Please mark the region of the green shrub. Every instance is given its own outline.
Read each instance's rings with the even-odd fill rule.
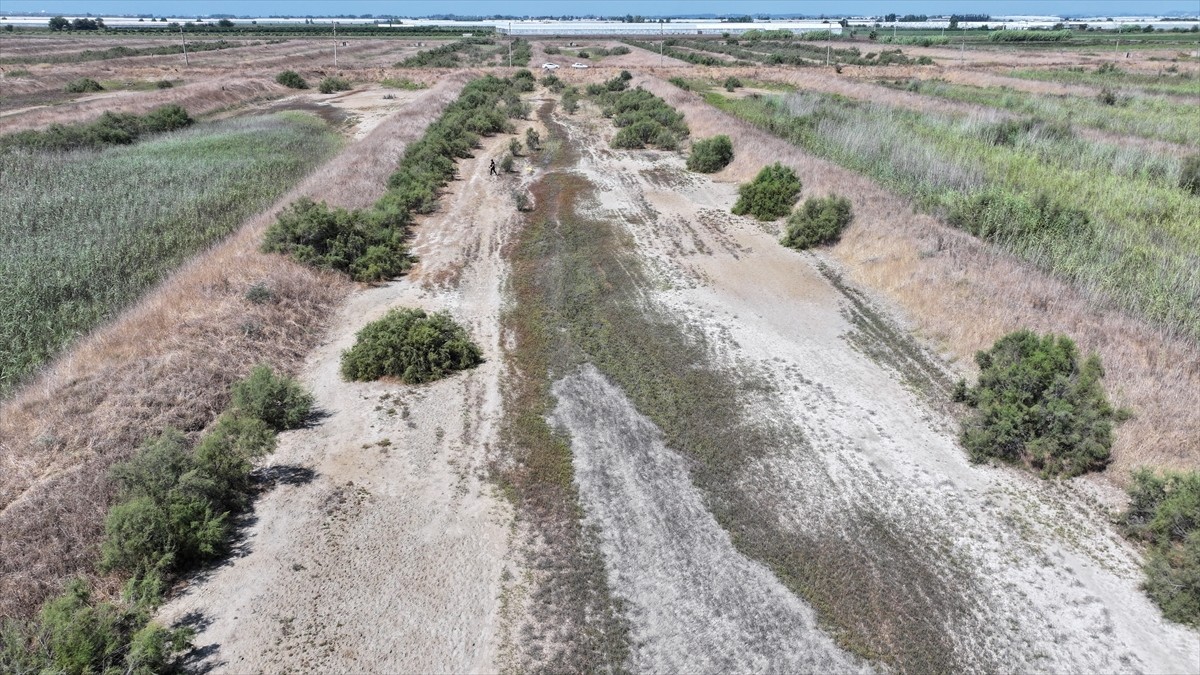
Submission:
[[[68,93],[86,93],[102,91],[104,88],[96,80],[89,78],[83,77],[71,81],[66,85],[65,90]]]
[[[509,142],[509,151],[512,156],[516,157],[520,156],[521,144],[519,140],[515,138],[511,138]]]
[[[732,92],[736,89],[743,86],[742,82],[737,77],[733,76],[728,76],[723,84],[724,87],[727,91]]]
[[[677,87],[686,91],[691,91],[691,85],[683,77],[675,76],[668,79],[669,82]]]
[[[802,206],[794,211],[787,221],[787,229],[781,243],[786,246],[799,250],[803,250],[820,245],[835,242],[852,220],[852,213],[850,200],[834,195],[824,198],[813,198],[806,200]]]
[[[514,155],[508,152],[502,159],[500,163],[500,170],[506,173],[512,173],[514,170]]]
[[[181,433],[168,429],[159,437],[146,444],[129,460],[114,466],[111,475],[120,488],[122,501],[111,508],[105,522],[105,538],[101,550],[101,568],[108,570],[120,569],[140,575],[185,569],[214,556],[221,550],[228,532],[227,513],[219,510],[211,495],[220,490],[209,477],[198,471]]]
[[[44,130],[29,130],[15,133],[0,138],[0,148],[14,147],[57,152],[88,148],[99,148],[111,145],[125,145],[134,143],[146,134],[159,133],[181,129],[191,125],[194,121],[181,106],[172,104],[155,109],[142,116],[130,113],[118,113],[106,112],[93,122],[77,125],[64,125],[52,124]]]
[[[1099,358],[1092,354],[1080,364],[1075,344],[1069,338],[1052,334],[1040,337],[1029,331],[1018,331],[1002,337],[990,350],[977,352],[976,361],[981,371],[978,384],[972,389],[961,382],[955,396],[977,411],[965,424],[960,439],[974,461],[993,458],[1008,462],[1021,462],[1039,470],[1043,476],[1073,476],[1104,468],[1110,460],[1113,424],[1125,414],[1112,409],[1100,384],[1103,372]]]
[[[609,81],[595,96],[605,116],[612,118],[614,125],[621,128],[610,143],[612,147],[623,149],[639,149],[651,145],[666,150],[677,149],[680,138],[689,135],[689,130],[682,115],[662,99],[643,89],[625,90],[627,80],[619,76]]]
[[[280,431],[299,428],[304,425],[312,410],[313,398],[293,378],[276,375],[268,365],[258,365],[242,380],[233,385],[231,408],[237,412],[260,420],[276,431]]]
[[[1179,186],[1183,189],[1195,195],[1200,195],[1200,154],[1195,154],[1187,157],[1182,161],[1179,182]]]
[[[168,89],[174,87],[174,83],[169,80],[162,79],[155,82],[155,87],[158,89]]]
[[[573,86],[568,86],[564,91],[562,95],[562,105],[565,112],[572,114],[578,110],[578,103],[579,93],[577,88]]]
[[[1008,245],[1019,243],[1044,235],[1070,236],[1080,241],[1092,237],[1091,219],[1086,211],[1065,206],[1043,193],[1031,198],[1001,190],[986,190],[975,194],[961,196],[951,204],[946,217],[948,222],[981,238]]]
[[[337,76],[330,76],[324,78],[320,83],[318,87],[319,91],[323,94],[329,94],[337,92],[350,90],[352,86],[348,79]]]
[[[411,384],[427,382],[443,378],[455,371],[471,368],[482,362],[481,351],[470,339],[465,330],[446,313],[427,314],[421,309],[391,310],[382,318],[367,325],[357,334],[355,346],[343,353],[341,360],[341,373],[347,380],[368,381],[390,376]]]
[[[714,137],[698,141],[693,144],[687,162],[687,168],[692,171],[704,173],[714,173],[726,167],[734,159],[732,143],[729,137],[725,135],[719,135]]]
[[[287,254],[299,262],[344,272],[357,281],[376,281],[395,277],[407,270],[411,263],[404,241],[405,233],[404,222],[396,222],[397,213],[378,210],[349,210],[328,207],[324,202],[316,203],[307,198],[302,198],[283,211],[266,233],[261,250]]]
[[[139,603],[116,604],[94,600],[85,580],[75,579],[68,583],[63,593],[47,601],[34,620],[28,622],[6,621],[0,643],[0,673],[128,673],[132,675],[150,675],[172,671],[176,657],[189,647],[192,630],[186,629],[168,630],[149,622],[149,606]]]
[[[1145,570],[1146,578],[1144,586],[1148,594],[1161,608],[1169,620],[1200,627],[1200,472],[1166,472],[1161,475],[1143,468],[1135,473],[1130,488],[1130,506],[1122,518],[1129,536],[1152,543]]]
[[[294,89],[307,89],[309,86],[302,76],[292,70],[286,70],[279,73],[275,78],[277,83],[286,87]]]
[[[739,187],[739,198],[732,209],[732,213],[739,215],[749,214],[761,221],[775,220],[788,214],[797,200],[802,186],[800,181],[792,169],[777,162],[762,169],[752,181]]]
[[[211,488],[207,494],[218,510],[232,512],[240,511],[248,504],[251,487],[252,460],[273,452],[276,446],[275,429],[262,419],[239,411],[228,411],[219,417],[215,425],[196,446],[193,456],[195,468],[211,482]]]
[[[552,73],[541,78],[540,83],[541,84],[549,89],[553,92],[558,93],[562,91],[565,85],[561,79]]]
[[[561,49],[554,45],[548,45],[543,48],[544,53],[551,55],[561,54]]]

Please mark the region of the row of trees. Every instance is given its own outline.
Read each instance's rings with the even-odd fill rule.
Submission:
[[[102,18],[93,19],[80,17],[73,20],[69,20],[61,16],[57,16],[50,19],[48,23],[49,27],[52,31],[73,30],[98,30],[106,28]]]

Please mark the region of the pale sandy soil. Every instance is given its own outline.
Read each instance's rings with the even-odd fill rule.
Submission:
[[[1090,481],[1044,482],[1019,470],[971,465],[955,439],[955,421],[906,387],[898,373],[855,348],[855,327],[847,318],[847,300],[816,268],[816,263],[837,264],[823,255],[800,254],[777,245],[777,228],[728,215],[736,185],[687,173],[678,154],[608,151],[602,139],[612,132],[585,120],[571,123],[589,146],[579,167],[599,190],[599,204],[591,215],[624,223],[656,279],[651,301],[706,337],[716,363],[767,378],[778,396],[759,411],[765,420],[798,428],[806,441],[767,457],[737,478],[748,493],[760,495],[784,527],[819,535],[855,528],[856,514],[873,514],[910,547],[920,573],[962,580],[960,611],[941,617],[959,662],[973,669],[1069,672],[1195,672],[1200,669],[1200,640],[1195,632],[1166,622],[1140,590],[1139,556],[1106,521]],[[732,561],[719,536],[698,542],[690,537],[697,528],[671,526],[699,522],[686,497],[666,510],[658,490],[681,481],[668,449],[655,447],[656,434],[597,378],[587,374],[559,383],[559,421],[573,432],[577,477],[589,516],[599,524],[613,591],[628,602],[635,635],[648,641],[633,658],[702,671],[722,642],[709,642],[709,629],[684,618],[695,614],[660,609],[676,601],[679,588],[669,584],[652,585],[630,572],[631,559],[659,569],[689,570],[673,550],[684,543],[692,558]],[[684,607],[709,604],[708,611],[731,604],[727,595],[704,598],[705,585],[699,582]],[[907,584],[884,557],[873,570],[903,595]],[[645,536],[629,535],[629,523],[641,523]],[[786,664],[786,649],[768,656]],[[739,598],[749,605],[756,595],[744,593]]]
[[[270,463],[280,471],[312,472],[309,480],[275,489],[258,503],[246,535],[244,554],[196,583],[162,611],[162,620],[198,620],[202,628],[195,643],[215,672],[467,672],[496,670],[499,653],[500,586],[511,565],[512,512],[486,479],[485,467],[497,439],[502,368],[499,322],[506,265],[500,253],[517,219],[504,181],[488,177],[488,158],[498,155],[507,137],[492,138],[475,159],[460,162],[462,181],[454,184],[439,213],[419,223],[413,249],[421,263],[404,279],[357,293],[342,309],[327,340],[310,357],[300,379],[313,390],[324,417],[311,428],[286,434]],[[395,382],[347,383],[338,374],[338,359],[361,327],[395,306],[451,311],[483,348],[487,362],[473,370],[430,385],[408,386]]]

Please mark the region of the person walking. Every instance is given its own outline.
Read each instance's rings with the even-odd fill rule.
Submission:
[[[489,175],[499,175],[497,169],[496,164],[494,159],[490,159],[490,166]]]

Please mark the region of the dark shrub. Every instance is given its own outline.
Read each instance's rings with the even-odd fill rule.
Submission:
[[[239,511],[248,504],[251,485],[252,460],[273,452],[276,446],[276,431],[266,422],[254,416],[237,411],[225,412],[197,446],[194,452],[194,463],[198,470],[211,480],[212,487],[208,496],[219,510],[230,511]]]
[[[246,377],[233,385],[231,408],[239,414],[259,419],[277,432],[302,427],[311,412],[313,398],[293,378],[276,375],[268,365],[257,365]]]
[[[1179,182],[1179,186],[1183,189],[1195,195],[1200,195],[1200,153],[1186,157],[1182,162]]]
[[[166,132],[186,127],[194,122],[183,108],[177,105],[167,105],[154,110],[141,117],[135,114],[104,112],[99,119],[86,124],[66,126],[54,124],[43,130],[31,130],[14,133],[0,138],[0,147],[18,147],[50,151],[65,151],[83,148],[98,148],[110,145],[130,144],[136,142],[142,134]]]
[[[316,203],[307,198],[302,198],[285,210],[267,231],[262,248],[264,252],[284,253],[303,263],[345,272],[358,281],[375,281],[396,277],[408,269],[410,261],[404,241],[405,231],[403,224],[395,221],[400,212],[330,209],[324,202]]]
[[[786,233],[781,242],[785,246],[802,250],[836,241],[852,219],[852,213],[850,200],[834,195],[824,198],[810,198],[788,218]]]
[[[191,125],[194,121],[182,106],[172,104],[157,108],[142,116],[140,123],[140,133],[159,133],[181,129]]]
[[[392,310],[382,318],[369,324],[358,333],[355,346],[343,353],[341,360],[341,372],[346,379],[362,381],[373,380],[388,376],[395,377],[412,384],[437,380],[456,371],[474,367],[482,362],[481,351],[470,339],[465,330],[446,313],[429,314],[419,309]]]
[[[1148,594],[1161,608],[1169,620],[1200,627],[1200,471],[1155,473],[1144,468],[1134,473],[1130,492],[1130,507],[1123,517],[1126,530],[1132,537],[1150,542],[1152,548],[1145,568],[1146,578],[1144,586]]]
[[[975,415],[964,424],[961,441],[973,459],[997,458],[1004,461],[1026,463],[1046,476],[1073,476],[1103,468],[1109,463],[1113,424],[1121,417],[1110,405],[1100,383],[1103,371],[1099,358],[1092,354],[1080,364],[1075,344],[1069,338],[1052,334],[1040,337],[1029,331],[1018,331],[1002,337],[989,351],[976,353],[976,361],[981,371],[978,384],[973,388],[961,387],[955,396],[977,410]]]
[[[278,84],[295,89],[307,89],[309,85],[300,74],[291,70],[286,70],[279,73],[275,79]]]
[[[541,84],[549,89],[553,92],[558,93],[562,91],[564,87],[564,83],[560,78],[553,74],[546,74],[540,81]]]
[[[102,91],[103,87],[96,80],[89,78],[83,77],[71,81],[66,85],[65,90],[68,93],[86,93]]]
[[[689,83],[683,78],[678,76],[672,77],[667,80],[672,84],[683,90],[690,91],[691,87]]]
[[[802,186],[800,181],[792,169],[777,162],[762,169],[752,181],[739,187],[739,198],[732,209],[733,213],[739,215],[749,214],[761,221],[775,220],[788,214],[797,200]]]
[[[714,137],[698,141],[692,145],[691,152],[687,161],[687,169],[703,173],[713,173],[721,170],[733,160],[733,150],[730,138],[725,135],[719,135]]]
[[[337,92],[350,90],[352,87],[351,83],[346,79],[338,76],[330,76],[323,79],[320,83],[318,89],[323,94],[329,94]]]
[[[723,84],[724,88],[728,91],[731,92],[738,88],[741,88],[743,85],[741,80],[734,76],[730,76],[726,78]]]
[[[951,205],[947,214],[948,222],[981,238],[1007,244],[1045,235],[1083,239],[1092,237],[1092,227],[1089,215],[1086,211],[1062,205],[1045,194],[1036,195],[1033,199],[1004,191],[985,191],[964,197]]]
[[[158,89],[166,89],[173,88],[174,84],[172,81],[163,79],[155,82],[155,87]]]

